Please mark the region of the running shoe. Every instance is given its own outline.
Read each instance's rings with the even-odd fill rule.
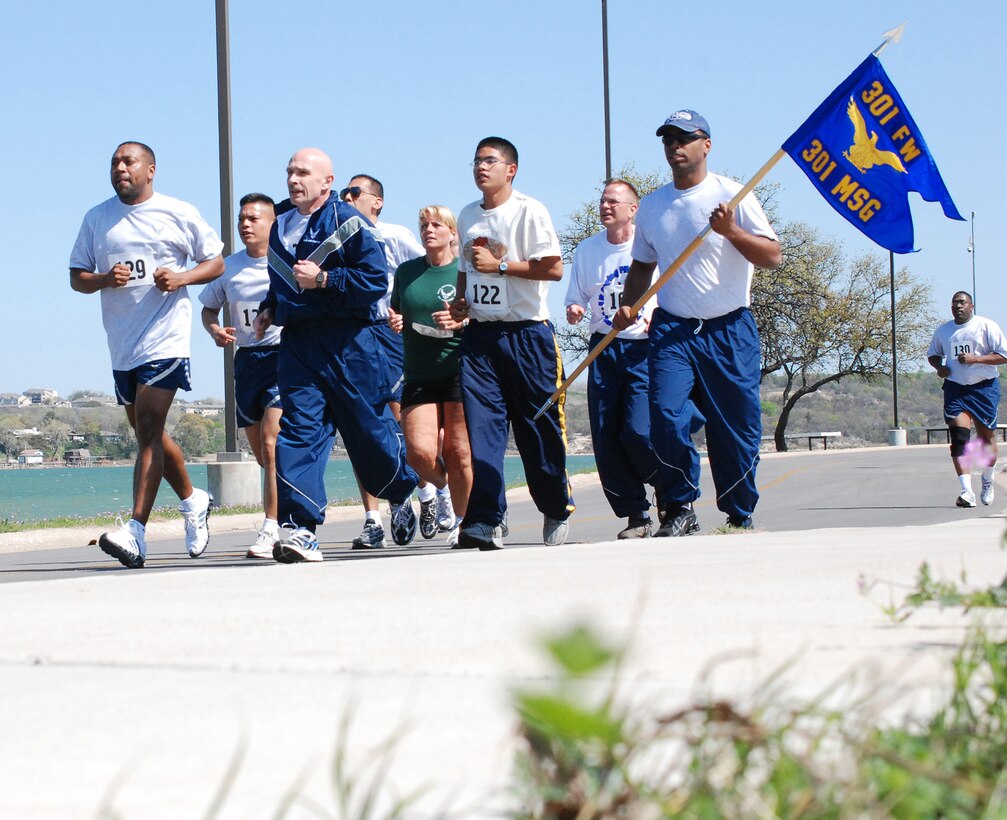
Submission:
[[[288,564],[306,562],[319,562],[323,560],[323,556],[314,533],[307,529],[284,524],[280,529],[279,536],[273,546],[272,556],[278,562]]]
[[[447,492],[442,493],[438,492],[436,499],[437,505],[436,517],[438,529],[442,532],[447,532],[455,529],[458,522],[453,507],[451,495]]]
[[[732,515],[728,515],[727,519],[725,523],[725,528],[732,530],[751,530],[755,527],[751,516],[744,517]]]
[[[419,531],[423,538],[427,540],[431,539],[439,532],[437,510],[438,504],[436,499],[433,498],[429,500],[420,502]]]
[[[962,491],[956,500],[956,506],[964,508],[974,508],[976,505],[976,499],[974,493],[969,489],[963,489]]]
[[[682,537],[690,535],[699,530],[698,520],[691,504],[691,502],[683,505],[676,505],[659,511],[660,527],[653,535],[657,537]]]
[[[383,549],[386,545],[385,534],[382,526],[373,521],[367,520],[364,524],[362,531],[352,542],[351,547],[354,550]]]
[[[554,519],[548,516],[544,516],[543,535],[543,541],[546,546],[556,546],[564,544],[568,534],[568,522],[566,519],[562,520]]]
[[[195,558],[200,556],[205,550],[209,541],[208,519],[213,506],[213,497],[203,490],[196,487],[193,492],[193,496],[178,508],[183,517],[185,528],[185,541],[189,556]]]
[[[412,496],[410,495],[401,503],[392,505],[391,529],[393,541],[400,546],[405,546],[411,543],[415,537],[417,529],[417,518],[412,506]]]
[[[124,523],[121,517],[117,517],[115,523],[117,528],[101,535],[98,542],[102,551],[119,561],[122,565],[128,568],[140,568],[144,566],[146,549],[144,530],[141,525],[131,519]]]
[[[257,536],[256,540],[246,553],[246,558],[260,558],[264,559],[273,557],[273,548],[280,535],[279,528],[275,527],[268,528],[264,527],[257,531]]]
[[[989,480],[983,479],[981,488],[980,499],[981,503],[987,506],[991,504],[994,499],[994,484],[992,479]]]
[[[450,546],[454,549],[462,548],[459,544],[459,537],[460,527],[456,526],[447,533],[446,544]]]
[[[630,516],[627,526],[617,534],[617,539],[621,540],[647,538],[651,537],[653,530],[653,522],[649,515]]]
[[[506,509],[503,513],[500,525],[501,531],[501,535],[505,538],[509,536],[509,530],[507,513]]]
[[[473,523],[460,529],[457,548],[477,548],[482,551],[498,550],[503,548],[502,533],[501,527],[483,523]]]

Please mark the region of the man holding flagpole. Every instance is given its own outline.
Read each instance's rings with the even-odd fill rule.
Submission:
[[[623,331],[634,321],[631,308],[650,286],[656,262],[664,271],[708,224],[713,233],[658,291],[658,306],[651,321],[649,357],[651,432],[654,449],[661,465],[657,483],[660,527],[654,537],[686,536],[700,529],[692,503],[699,497],[699,455],[691,439],[692,401],[706,418],[707,445],[719,509],[726,513],[728,526],[749,530],[758,497],[755,480],[761,435],[759,336],[749,307],[753,267],[776,268],[782,260],[778,240],[755,196],[749,194],[732,210],[727,203],[743,186],[706,169],[712,143],[709,123],[693,110],[678,110],[657,129],[674,180],[642,200],[621,307],[613,319],[613,327]]]

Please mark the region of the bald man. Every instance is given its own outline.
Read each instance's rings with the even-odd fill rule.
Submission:
[[[272,554],[282,564],[323,560],[314,529],[323,522],[326,503],[324,472],[337,430],[341,435],[354,468],[367,491],[392,502],[392,536],[397,544],[406,545],[414,538],[417,523],[410,499],[418,478],[406,464],[400,429],[387,405],[390,375],[369,328],[372,307],[387,291],[387,268],[383,248],[371,225],[331,189],[334,177],[331,159],[317,148],[304,148],[293,155],[287,166],[287,187],[293,208],[278,216],[269,236],[268,263],[270,287],[254,326],[260,336],[274,323],[284,326],[279,348],[278,383],[283,411],[276,449],[278,510],[281,532]]]

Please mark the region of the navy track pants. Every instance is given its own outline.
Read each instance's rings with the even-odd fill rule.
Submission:
[[[460,348],[460,369],[463,404],[472,453],[473,485],[463,525],[475,523],[499,524],[506,509],[505,484],[503,467],[509,426],[513,428],[515,442],[521,456],[531,497],[542,514],[558,520],[566,520],[574,508],[566,467],[566,435],[563,402],[559,401],[535,422],[533,416],[562,381],[562,363],[552,324],[546,321],[521,322],[472,322],[464,332]]]
[[[650,507],[646,485],[655,481],[658,465],[650,440],[650,424],[648,358],[649,340],[615,338],[591,365],[588,386],[588,402],[593,445],[601,483],[614,514],[620,518],[638,516],[648,511]],[[591,339],[592,349],[604,336],[596,332]]]
[[[340,433],[357,476],[370,494],[399,503],[411,494],[417,482],[416,474],[406,464],[404,443],[400,428],[386,405],[390,389],[388,368],[370,329],[364,323],[343,319],[339,324],[321,324],[283,328],[278,365],[278,380],[283,410],[276,449],[279,521],[313,529],[323,521],[327,502],[323,477],[337,429]]]
[[[735,517],[751,516],[759,497],[755,481],[762,429],[759,391],[760,371],[760,345],[754,318],[746,307],[707,321],[676,317],[659,308],[653,314],[649,332],[651,438],[660,466],[658,485],[664,503],[691,502],[699,497],[700,462],[690,434],[695,408],[706,418],[706,441],[719,509]]]

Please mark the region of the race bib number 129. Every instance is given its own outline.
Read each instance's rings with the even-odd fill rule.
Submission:
[[[149,250],[145,246],[136,248],[125,248],[114,254],[109,254],[108,261],[108,271],[118,264],[125,265],[130,272],[129,280],[124,287],[134,287],[149,286],[154,284],[153,275],[157,267]]]

